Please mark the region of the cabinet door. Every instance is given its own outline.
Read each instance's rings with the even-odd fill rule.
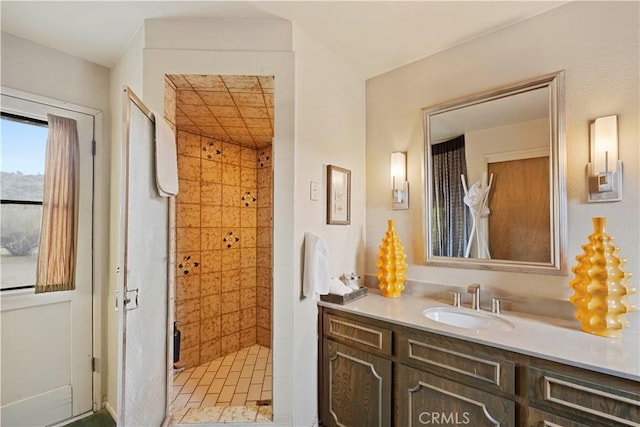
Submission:
[[[330,426],[359,427],[391,426],[391,401],[392,361],[334,342],[330,340],[324,339],[325,352],[322,357],[323,369],[322,387],[323,399],[322,417],[323,425]]]
[[[504,427],[515,426],[515,403],[511,400],[482,391],[430,374],[399,364],[396,394],[396,424],[400,426],[420,426],[429,425],[452,426],[465,425],[477,427],[489,426],[496,427]]]
[[[528,401],[547,412],[555,413],[571,419],[581,420],[588,425],[617,426],[629,426],[640,427],[640,389],[637,382],[625,380],[567,366],[557,365],[551,367],[529,367]]]

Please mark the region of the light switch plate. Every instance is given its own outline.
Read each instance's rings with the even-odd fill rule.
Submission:
[[[310,200],[313,201],[318,201],[319,199],[319,186],[320,188],[319,182],[315,181],[310,181]]]

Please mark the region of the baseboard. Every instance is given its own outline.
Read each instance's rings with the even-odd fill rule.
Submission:
[[[104,403],[104,407],[109,413],[113,419],[117,421],[117,418],[115,409],[111,406],[109,402],[108,401]]]

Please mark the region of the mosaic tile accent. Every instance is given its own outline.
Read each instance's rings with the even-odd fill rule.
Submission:
[[[227,234],[223,237],[222,241],[225,248],[229,249],[233,248],[236,244],[236,243],[240,242],[240,237],[236,236],[233,231],[230,231],[226,233]]]
[[[241,198],[242,202],[245,207],[249,207],[253,205],[257,200],[257,198],[249,191],[245,191]]]
[[[198,267],[199,267],[200,263],[194,259],[192,259],[191,255],[186,255],[188,256],[183,256],[181,261],[178,265],[178,270],[183,273],[181,274],[187,275],[192,271]]]
[[[258,165],[261,168],[269,167],[271,158],[270,153],[266,151],[261,151],[261,152],[257,159]]]
[[[221,159],[222,151],[221,143],[215,140],[207,138],[202,138],[202,157],[210,160]]]

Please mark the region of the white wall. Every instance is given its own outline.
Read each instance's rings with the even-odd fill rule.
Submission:
[[[274,175],[274,261],[273,358],[274,422],[278,425],[291,425],[293,417],[293,373],[291,369],[293,355],[293,242],[293,172],[294,94],[293,55],[291,51],[291,24],[285,21],[263,22],[259,25],[247,26],[241,23],[235,27],[228,22],[195,20],[146,20],[143,56],[142,99],[149,108],[156,111],[162,111],[164,104],[164,74],[222,74],[275,75],[275,135],[273,147]],[[178,35],[170,43],[166,41],[166,34]],[[255,39],[261,39],[262,43],[255,43]],[[264,40],[271,40],[265,46]],[[164,48],[165,43],[172,48]]]
[[[549,127],[547,118],[532,121],[471,131],[465,134],[465,154],[467,166],[467,174],[466,178],[468,186],[482,178],[482,173],[487,171],[486,164],[487,156],[498,153],[505,153],[532,149],[536,148],[549,151]]]
[[[97,147],[95,162],[94,259],[95,263],[94,278],[95,282],[96,302],[100,304],[107,301],[109,202],[109,167],[111,155],[110,124],[109,69],[3,32],[2,37],[2,66],[1,73],[3,86],[102,111],[102,135],[96,135]],[[100,404],[106,391],[106,367],[107,351],[104,332],[100,340],[94,344],[98,361],[97,368],[102,380],[101,396],[94,396]],[[104,312],[99,305],[93,307],[97,314],[94,320],[100,328],[104,323]]]
[[[167,73],[225,74],[275,74],[276,136],[274,143],[275,190],[274,195],[274,412],[276,423],[290,425],[311,425],[317,415],[317,308],[315,300],[301,299],[301,268],[304,231],[312,231],[325,237],[329,246],[331,274],[337,276],[344,272],[364,272],[364,206],[365,186],[364,81],[355,72],[297,26],[293,33],[293,48],[295,52],[295,100],[294,95],[293,56],[284,49],[283,43],[291,45],[291,33],[282,31],[283,24],[290,30],[290,23],[279,21],[271,23],[276,31],[269,36],[270,48],[280,52],[264,50],[264,43],[250,42],[265,30],[265,24],[253,27],[252,34],[247,34],[248,29],[239,22],[235,30],[248,43],[243,46],[228,44],[243,51],[226,50],[218,37],[233,38],[233,26],[186,26],[180,21],[149,20],[146,25],[146,37],[144,57],[144,100],[150,108],[162,109],[163,75]],[[352,170],[352,209],[350,226],[330,226],[325,224],[325,167],[330,163]],[[183,43],[164,50],[162,34],[175,34],[179,29]],[[309,180],[319,180],[322,200],[314,202],[309,200]],[[205,48],[200,48],[201,40],[207,40]],[[208,45],[215,46],[217,50],[206,50]],[[278,34],[286,40],[274,38],[272,34]]]
[[[293,291],[295,295],[294,316],[294,426],[309,426],[317,412],[317,302],[310,299],[300,299],[304,232],[311,231],[325,238],[329,249],[329,274],[338,277],[344,272],[364,273],[365,205],[365,122],[364,81],[356,72],[298,26],[294,26],[294,50],[296,55],[295,140],[295,211]],[[326,167],[329,163],[351,170],[351,225],[326,225]],[[310,180],[320,182],[320,201],[311,201],[309,197]]]
[[[566,258],[568,267],[575,265],[575,256],[582,252],[580,246],[592,231],[591,216],[609,217],[609,230],[621,248],[620,255],[629,259],[625,270],[638,274],[640,269],[639,152],[639,6],[638,2],[578,2],[569,4],[515,25],[466,43],[367,81],[367,236],[366,273],[374,275],[377,245],[384,233],[387,218],[395,218],[398,231],[408,253],[408,279],[432,283],[465,285],[472,281],[487,287],[524,295],[543,296],[560,300],[566,299],[573,293],[568,284],[572,276],[506,273],[424,266],[422,257],[423,197],[422,171],[423,149],[422,108],[452,99],[559,70],[565,69],[566,108],[568,239]],[[619,122],[620,157],[624,164],[624,201],[617,203],[587,204],[585,170],[588,159],[589,121],[597,117],[618,114]],[[393,151],[408,151],[408,168],[411,194],[409,211],[390,211],[388,175],[389,153]]]

